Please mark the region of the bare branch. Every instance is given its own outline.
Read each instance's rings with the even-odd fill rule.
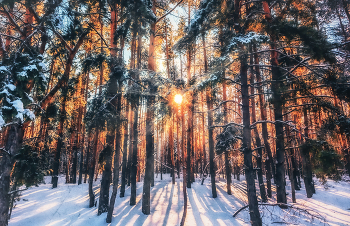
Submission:
[[[175,6],[174,8],[173,8],[169,11],[159,18],[157,19],[155,23],[157,23],[164,18],[174,10],[176,10],[174,9],[178,7],[177,6],[181,4],[183,1],[184,0],[180,0]]]

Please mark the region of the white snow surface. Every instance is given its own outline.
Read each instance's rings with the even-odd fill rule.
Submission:
[[[65,184],[63,176],[59,178],[59,186],[55,189],[51,189],[50,177],[45,178],[46,183],[29,189],[23,192],[13,211],[9,226],[39,226],[88,225],[92,226],[117,225],[123,226],[130,225],[147,225],[152,226],[179,225],[182,217],[183,207],[182,179],[176,178],[176,183],[172,186],[170,175],[163,175],[162,181],[159,174],[155,181],[155,185],[151,190],[151,214],[146,216],[141,211],[142,182],[137,183],[137,203],[134,207],[129,205],[130,187],[126,187],[125,197],[119,198],[119,188],[111,225],[105,222],[106,213],[97,217],[97,207],[89,208],[88,184],[75,185],[71,184]],[[350,183],[343,181],[339,182],[329,181],[326,187],[317,182],[316,187],[316,194],[310,199],[306,198],[305,189],[296,192],[297,202],[293,208],[281,209],[277,206],[261,206],[260,210],[264,225],[350,225]],[[218,197],[214,199],[211,196],[211,189],[210,178],[206,179],[203,186],[198,177],[192,185],[192,189],[188,189],[188,209],[185,226],[199,226],[250,225],[248,209],[243,210],[234,219],[232,215],[243,206],[247,204],[247,198],[245,194],[245,179],[241,176],[241,181],[233,180],[232,195],[226,195],[226,182],[222,179],[217,181],[217,187]],[[94,190],[98,198],[100,178],[94,184]],[[275,203],[275,199],[273,198],[268,202]],[[286,186],[290,194],[290,187]],[[290,203],[291,193],[288,197]]]

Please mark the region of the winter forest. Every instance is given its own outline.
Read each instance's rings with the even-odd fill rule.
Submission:
[[[191,225],[350,225],[350,60],[350,0],[62,0],[0,0],[0,226],[75,225]]]

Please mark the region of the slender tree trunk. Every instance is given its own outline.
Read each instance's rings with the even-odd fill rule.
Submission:
[[[312,171],[311,167],[310,154],[308,149],[306,148],[302,149],[301,149],[300,153],[301,155],[303,167],[303,177],[306,191],[308,199],[309,198],[311,198],[315,192],[314,191],[314,185],[312,177]],[[304,120],[304,124],[305,128],[304,130],[304,134],[306,138],[306,143],[307,141],[309,132],[308,131],[309,124],[308,122],[308,118],[307,109],[304,108],[303,112]]]
[[[194,95],[195,94],[191,93],[192,97],[191,98],[191,104],[188,109],[187,131],[187,188],[191,188],[191,176],[192,172],[191,165],[191,155],[193,148],[193,139],[192,141],[193,135],[193,124],[194,104]],[[192,50],[192,46],[189,46],[187,50],[187,86],[190,87],[191,75],[191,64]],[[191,2],[188,2],[188,25],[190,24],[191,6]]]
[[[277,203],[287,203],[286,193],[285,186],[285,173],[284,162],[285,158],[284,137],[283,127],[282,100],[281,94],[280,92],[282,88],[281,73],[279,69],[278,58],[278,54],[276,50],[276,38],[274,34],[270,34],[270,46],[271,56],[272,74],[272,78],[273,82],[271,88],[273,95],[273,100],[275,120],[275,125],[276,147],[276,165],[275,182],[277,190]],[[272,17],[270,9],[267,1],[262,1],[265,17],[270,24],[272,21]]]
[[[180,114],[182,119],[182,136],[181,140],[182,144],[182,156],[183,174],[183,190],[184,204],[184,208],[183,215],[181,221],[180,226],[184,226],[185,220],[186,220],[187,210],[187,197],[186,182],[187,170],[185,166],[186,156],[185,144],[184,139],[185,139],[184,135],[185,131],[185,123],[183,110],[183,106],[180,106],[181,110]]]
[[[112,172],[111,167],[112,169],[112,158],[114,142],[114,137],[115,129],[112,129],[114,130],[108,132],[106,139],[107,146],[106,146],[104,150],[105,158],[105,162],[101,180],[100,193],[98,209],[98,215],[100,215],[103,213],[108,211],[110,181]]]
[[[87,148],[86,159],[84,169],[85,174],[84,179],[84,183],[86,183],[89,169],[89,163],[91,162],[90,159],[90,147],[91,139],[90,141],[91,132],[89,132],[88,135],[88,144]]]
[[[205,116],[203,112],[202,117],[202,125],[203,127],[202,135],[203,155],[203,165],[202,169],[203,171],[203,175],[207,175],[207,167],[206,169],[207,163],[207,155],[206,151],[205,136]],[[204,113],[204,108],[203,104],[204,100],[204,93],[202,96],[202,107]]]
[[[126,121],[126,125],[124,129],[124,137],[123,150],[123,154],[122,171],[121,185],[120,192],[120,197],[124,197],[125,193],[126,178],[127,160],[127,152],[128,134],[128,124]],[[128,115],[128,113],[125,114]]]
[[[154,116],[152,108],[154,104],[155,100],[155,97],[156,87],[153,86],[153,84],[149,84],[150,88],[150,96],[147,97],[147,102],[146,125],[146,160],[145,175],[143,187],[142,204],[142,211],[145,215],[149,215],[150,213],[150,195],[151,179],[153,171],[152,170],[154,159]]]
[[[295,189],[295,179],[293,166],[291,162],[291,150],[293,150],[292,148],[288,148],[287,150],[286,148],[287,160],[287,167],[289,170],[290,180],[291,184],[292,196],[292,202],[294,203],[296,202]],[[288,125],[286,126],[285,127],[287,138],[287,144],[292,145],[291,142],[289,142],[291,139],[290,134],[290,130]],[[286,121],[288,121],[288,114],[286,114],[285,117]]]
[[[243,141],[242,145],[244,156],[245,173],[247,184],[247,189],[248,201],[250,216],[251,224],[255,226],[261,226],[262,223],[259,211],[255,185],[254,176],[254,172],[252,160],[251,140],[250,121],[249,102],[249,98],[247,78],[247,62],[246,55],[242,55],[240,58],[241,68],[240,72],[241,78],[242,105],[243,121]]]
[[[100,130],[96,129],[95,134],[94,149],[90,165],[89,170],[89,206],[90,208],[94,206],[95,202],[95,195],[93,189],[93,181],[95,168],[96,162],[96,158],[98,146],[99,135],[99,131]]]
[[[229,152],[227,151],[226,150],[224,155],[225,161],[225,166],[227,182],[226,185],[228,195],[230,195],[232,194],[231,189],[231,166],[229,160]],[[225,76],[225,68],[223,64],[222,66],[223,70],[222,74],[224,81],[222,85],[223,99],[223,101],[226,101],[227,99],[226,87]],[[225,102],[223,106],[224,110],[224,124],[226,124],[228,123],[227,116],[228,112],[226,103]],[[222,27],[220,33],[221,38],[222,40]],[[224,47],[224,43],[221,41],[221,46]]]
[[[211,94],[211,90],[209,87],[206,94],[207,107],[208,111],[208,128],[209,148],[209,159],[211,180],[212,190],[212,194],[213,198],[216,198],[217,196],[215,180],[215,169],[214,156],[215,158],[214,147],[213,130],[212,126],[213,122],[212,117],[212,109],[213,107]],[[205,38],[203,33],[202,38],[202,39],[204,54],[204,65],[205,71],[203,72],[207,73],[208,71],[208,65],[206,51]]]
[[[57,131],[58,135],[56,150],[54,161],[53,170],[52,182],[53,188],[57,188],[59,171],[59,165],[61,154],[61,150],[63,146],[63,135],[64,121],[66,117],[66,103],[67,99],[68,91],[66,87],[67,86],[67,82],[66,80],[64,86],[63,84],[62,95],[62,99],[60,111],[60,119],[58,129]]]
[[[129,139],[128,159],[126,174],[127,180],[127,185],[130,186],[131,178],[131,167],[132,161],[133,143],[133,135],[134,137],[133,130],[133,113],[131,105],[131,103],[129,103]]]
[[[132,157],[130,174],[131,188],[130,204],[131,206],[136,204],[136,178],[137,174],[138,152],[138,127],[137,129],[138,123],[138,103],[135,103],[133,107],[134,109],[133,131],[134,134],[133,139],[133,144]],[[137,102],[138,102],[138,100],[134,100]]]
[[[267,123],[262,123],[262,137],[264,142],[265,150],[267,154],[267,158],[265,162],[266,172],[267,194],[270,199],[272,196],[271,181],[272,175],[276,174],[275,173],[272,154],[270,145],[268,141],[268,136]],[[254,62],[256,66],[255,69],[256,81],[257,79],[258,86],[257,90],[259,94],[259,100],[260,116],[262,121],[266,121],[267,119],[267,115],[264,98],[262,87],[262,81],[260,73],[259,62],[256,45],[257,44],[253,43],[254,58]]]
[[[113,178],[113,188],[109,206],[106,221],[106,223],[111,223],[112,219],[117,192],[119,180],[119,163],[121,144],[121,122],[119,122],[116,129],[115,138],[115,152],[114,157]],[[120,116],[122,112],[121,111],[121,98],[122,98],[121,94],[119,94],[116,102],[117,108],[116,110],[118,115]],[[119,92],[121,92],[121,89],[118,89]],[[124,189],[125,187],[125,181],[124,183]]]
[[[254,127],[254,130],[253,130],[256,142],[257,150],[257,156],[256,160],[257,164],[257,169],[258,179],[260,191],[262,202],[267,202],[267,199],[265,187],[263,179],[262,160],[262,145],[261,141],[257,127]],[[257,121],[256,119],[255,102],[255,98],[254,93],[255,95],[254,87],[252,84],[250,87],[251,102],[252,112],[252,123],[254,123]],[[254,77],[253,68],[251,68],[250,83],[251,84],[255,83],[254,82]],[[251,54],[250,60],[250,64],[253,65],[253,57]],[[250,52],[252,52],[252,48],[250,43]]]
[[[18,150],[21,146],[24,133],[23,128],[20,122],[16,121],[15,123],[9,126],[6,140],[5,147],[6,152],[2,150],[0,152],[2,156],[0,159],[0,225],[6,226],[8,223],[8,218],[10,199],[10,195],[8,195],[10,188],[11,178],[10,180],[12,168],[14,164],[14,159],[11,157],[14,156],[18,153]]]
[[[272,75],[272,80],[274,81],[271,86],[271,89],[273,93],[273,98],[275,121],[275,125],[276,147],[276,172],[275,181],[277,192],[277,203],[287,203],[285,184],[286,183],[285,178],[285,157],[284,138],[283,123],[282,104],[282,100],[280,92],[281,88],[281,77],[278,65],[277,55],[274,39],[272,39],[271,48],[271,53]]]

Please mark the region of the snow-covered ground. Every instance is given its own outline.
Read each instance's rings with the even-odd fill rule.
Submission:
[[[137,203],[134,207],[129,205],[130,188],[128,186],[124,198],[117,197],[112,223],[110,224],[105,223],[106,213],[97,217],[97,207],[88,208],[88,184],[78,185],[64,184],[64,177],[60,178],[58,189],[51,189],[50,178],[46,178],[47,183],[36,187],[32,187],[23,192],[13,211],[9,226],[52,226],[75,225],[88,226],[111,225],[147,225],[151,226],[180,225],[183,209],[182,180],[177,178],[176,184],[172,185],[170,175],[164,175],[162,181],[159,174],[155,180],[155,185],[151,191],[151,214],[147,216],[141,212],[141,205],[142,183],[137,183]],[[297,225],[350,225],[350,183],[329,181],[327,189],[318,182],[316,189],[316,193],[312,199],[307,199],[304,190],[297,191],[297,203],[293,208],[281,209],[277,206],[260,206],[264,225],[292,224]],[[249,225],[248,209],[243,210],[234,219],[232,215],[248,202],[245,194],[245,182],[243,177],[241,181],[234,180],[232,191],[233,195],[227,195],[224,180],[218,181],[217,186],[218,198],[212,199],[211,194],[210,179],[205,180],[204,185],[200,185],[200,179],[196,179],[196,181],[188,191],[188,211],[185,225],[194,226],[211,225],[215,226],[232,225]],[[94,184],[95,193],[99,193],[99,179]],[[274,203],[274,198],[269,202]]]

